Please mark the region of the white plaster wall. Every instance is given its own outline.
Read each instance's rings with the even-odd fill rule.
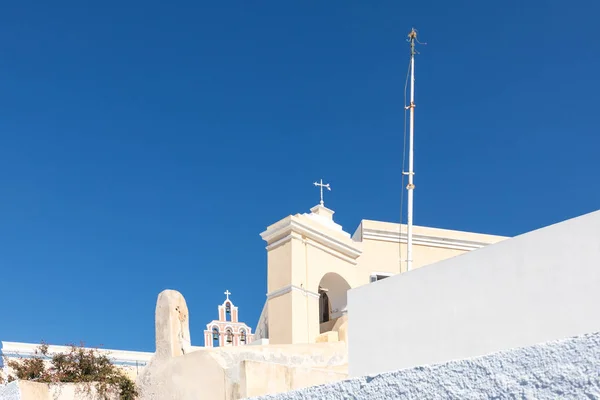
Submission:
[[[55,384],[48,384],[29,381],[15,381],[5,385],[0,385],[0,400],[99,400],[98,394],[94,387],[88,387],[82,384],[63,383]],[[119,400],[119,395],[115,392],[111,394],[107,394],[107,400]]]
[[[20,391],[19,386],[17,380],[12,382],[4,385],[0,384],[0,400],[21,400]]]
[[[600,330],[600,211],[592,213],[497,243],[481,249],[349,291],[348,317],[349,372],[352,377],[477,356],[506,349],[520,347]]]
[[[353,379],[275,395],[257,397],[253,400],[288,400],[311,399],[331,400],[346,399],[368,400],[387,399],[454,399],[458,400],[473,399],[536,399],[540,400],[571,399],[600,399],[600,333],[581,336],[519,349],[501,352],[477,358],[450,362],[433,366],[419,367],[378,375]]]
[[[253,346],[241,346],[206,348],[181,356],[162,358],[158,356],[151,361],[136,382],[140,392],[140,400],[206,400],[237,399],[242,398],[241,387],[244,380],[243,375],[244,362],[249,361],[264,364],[273,364],[304,369],[343,366],[347,364],[347,354],[345,342],[332,343]],[[265,370],[266,381],[278,379],[280,370],[271,374]],[[306,380],[308,386],[310,381]]]

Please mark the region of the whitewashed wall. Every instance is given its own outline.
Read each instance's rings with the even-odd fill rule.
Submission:
[[[476,399],[528,399],[545,400],[568,399],[600,399],[600,334],[596,333],[580,337],[570,338],[520,349],[511,350],[473,359],[454,361],[433,366],[412,368],[373,376],[357,378],[280,394],[258,397],[248,400],[334,400],[353,399],[357,400],[420,399],[442,399],[453,400]]]
[[[5,385],[0,385],[0,400],[98,400],[100,397],[94,388],[81,384],[62,383],[56,384],[47,384],[28,381],[14,381]],[[118,400],[120,396],[117,393],[107,394],[108,400]]]
[[[478,356],[501,350],[529,345],[600,330],[600,211],[589,214],[522,235],[478,250],[349,291],[349,376],[359,376]]]
[[[0,400],[21,400],[21,394],[18,382],[15,381],[7,384],[0,384]]]

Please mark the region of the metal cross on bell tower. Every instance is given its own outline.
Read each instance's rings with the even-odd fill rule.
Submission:
[[[323,180],[321,178],[320,183],[316,182],[314,182],[314,185],[320,187],[320,205],[323,206],[324,206],[323,193],[323,188],[327,188],[330,192],[331,190],[330,184],[323,184]]]

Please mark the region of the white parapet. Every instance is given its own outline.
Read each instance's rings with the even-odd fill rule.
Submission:
[[[537,230],[461,255],[374,283],[350,290],[348,303],[349,327],[349,373],[354,377],[479,356],[494,352],[592,332],[600,331],[600,210]]]
[[[276,395],[253,397],[247,400],[292,400],[309,399],[332,400],[354,399],[359,400],[386,399],[445,399],[449,400],[503,398],[554,399],[577,399],[598,398],[600,394],[600,333],[594,333],[518,349],[509,350],[471,359],[452,361],[447,363],[429,366],[412,368],[382,374],[360,377],[288,392]]]

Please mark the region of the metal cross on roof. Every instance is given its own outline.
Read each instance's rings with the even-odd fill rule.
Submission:
[[[327,188],[330,192],[331,190],[330,184],[323,184],[323,180],[321,178],[320,183],[316,182],[314,182],[314,185],[320,187],[320,205],[323,206],[324,206],[323,193],[323,188]]]

